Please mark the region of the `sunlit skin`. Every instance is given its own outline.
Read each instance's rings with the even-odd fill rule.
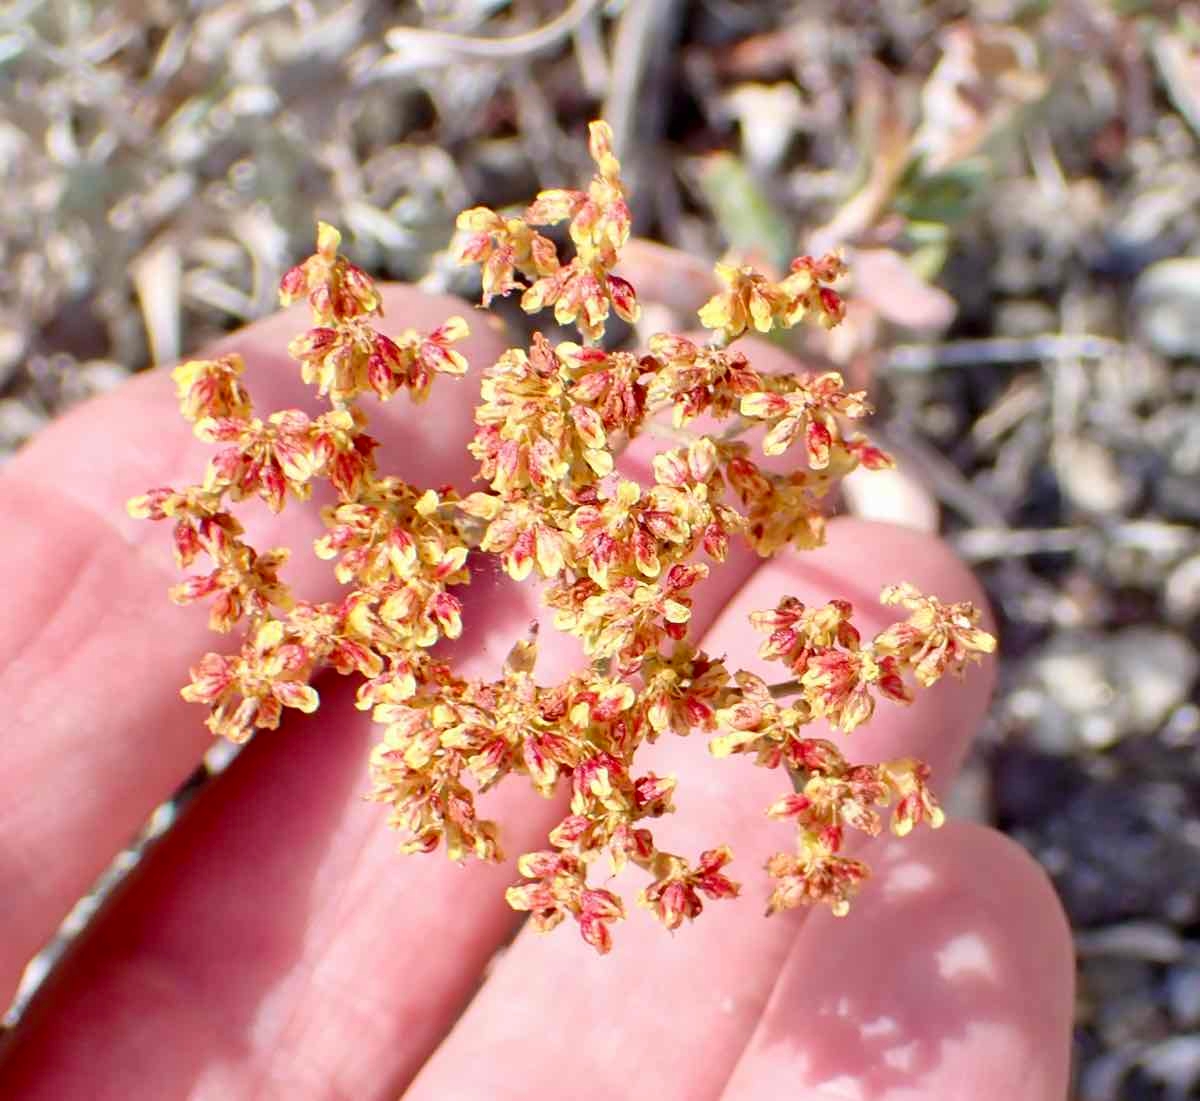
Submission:
[[[518,921],[502,894],[518,877],[512,865],[458,867],[439,855],[398,858],[376,807],[362,800],[364,766],[376,729],[352,704],[353,684],[330,673],[318,678],[323,707],[312,717],[289,711],[280,730],[262,735],[201,797],[97,921],[3,1049],[0,1095],[27,1098],[528,1098],[640,1096],[688,1099],[777,1097],[1061,1101],[1066,1090],[1072,976],[1069,931],[1045,876],[1021,850],[989,829],[961,821],[856,848],[875,873],[846,919],[804,909],[761,920],[766,895],[751,868],[777,847],[779,826],[762,813],[779,796],[778,775],[737,760],[713,762],[701,741],[664,737],[644,751],[646,769],[678,779],[678,812],[658,826],[664,843],[680,836],[727,844],[750,870],[740,898],[719,902],[672,937],[645,913],[631,912],[614,953],[601,959],[577,937],[523,932],[495,963]],[[10,994],[25,962],[151,810],[191,772],[211,737],[178,692],[180,673],[211,645],[205,608],[178,609],[162,596],[178,578],[162,528],[127,519],[123,502],[142,485],[185,484],[212,454],[178,417],[171,382],[156,370],[60,419],[0,471],[6,515],[20,520],[0,549],[10,608],[0,629],[7,736],[0,740],[0,899],[4,899],[0,971]],[[695,597],[696,640],[754,670],[762,637],[747,620],[786,592],[815,607],[834,593],[854,602],[861,630],[878,631],[897,617],[876,602],[880,588],[900,577],[949,601],[983,601],[977,585],[941,542],[915,532],[847,519],[832,522],[824,549],[762,560],[737,545]],[[907,707],[886,705],[842,746],[854,761],[920,756],[946,792],[989,701],[987,665],[963,681],[946,680]],[[443,379],[422,408],[396,400],[373,414],[381,468],[429,485],[469,480],[472,395],[467,385]],[[487,675],[539,611],[535,592],[493,571],[463,590],[465,630],[453,653],[465,672]],[[304,321],[296,309],[237,333],[212,352],[244,355],[260,407],[320,410],[282,349]],[[501,786],[487,811],[510,826],[509,851],[538,848],[568,808],[521,785]],[[465,308],[462,303],[385,287],[385,332],[427,331]],[[276,518],[258,504],[244,512],[256,545],[305,547],[324,530],[313,511],[292,507]],[[310,597],[335,593],[330,564],[297,552],[288,566],[289,582]],[[504,346],[484,325],[459,346],[472,363],[492,362]],[[650,483],[650,440],[621,456],[622,473]],[[572,653],[545,648],[538,665],[547,682],[571,671]],[[766,346],[753,352],[759,370],[788,367]]]

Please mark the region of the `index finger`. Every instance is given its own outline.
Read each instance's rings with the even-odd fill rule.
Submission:
[[[9,615],[0,628],[0,691],[8,718],[0,749],[0,988],[10,997],[26,962],[155,807],[185,780],[211,740],[196,711],[178,697],[188,665],[213,644],[201,613],[180,611],[167,601],[164,590],[177,579],[167,531],[126,517],[124,501],[149,487],[198,481],[211,449],[193,438],[177,410],[172,383],[157,369],[69,414],[46,430],[0,472],[0,507],[16,531],[0,543],[0,574],[9,584]],[[427,403],[415,409],[405,398],[373,411],[371,432],[381,439],[385,466],[424,485],[465,481],[472,466],[465,445],[472,431],[472,404],[465,389],[441,379]],[[259,410],[311,405],[313,401],[285,350],[288,339],[307,326],[303,311],[289,309],[221,341],[216,353],[240,352],[248,361],[248,386]],[[289,545],[298,551],[286,574],[299,593],[319,599],[335,590],[331,569],[302,550],[320,530],[311,510],[289,509],[254,526],[256,546]],[[468,308],[460,300],[393,286],[384,290],[384,331],[431,328]],[[480,325],[461,348],[476,364],[500,353],[500,339]]]

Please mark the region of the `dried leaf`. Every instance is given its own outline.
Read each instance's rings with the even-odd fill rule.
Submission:
[[[984,143],[1002,130],[1012,126],[1024,108],[1042,98],[1049,89],[1049,78],[1039,70],[1036,47],[1031,39],[1015,27],[958,22],[946,28],[942,35],[942,55],[922,90],[922,121],[914,140],[914,152],[921,156],[927,172],[941,172],[979,152]]]

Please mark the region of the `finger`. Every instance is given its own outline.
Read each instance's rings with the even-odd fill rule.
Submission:
[[[690,856],[726,841],[732,845],[745,887],[741,899],[713,903],[694,924],[670,938],[646,914],[636,912],[616,930],[613,954],[599,959],[575,937],[558,932],[543,939],[527,927],[498,962],[491,978],[414,1084],[410,1101],[478,1096],[498,1099],[551,1095],[566,1081],[579,1101],[625,1095],[634,1081],[639,1095],[701,1099],[717,1096],[754,1027],[805,915],[794,913],[761,919],[767,884],[759,869],[770,852],[790,847],[787,831],[764,818],[763,809],[791,787],[786,776],[757,769],[745,760],[712,761],[701,737],[661,741],[646,751],[646,766],[678,777],[677,813],[654,825],[655,838],[664,848]],[[851,597],[864,632],[882,628],[892,617],[871,598],[885,582],[904,578],[949,600],[982,600],[976,584],[942,543],[905,529],[846,520],[830,525],[828,546],[809,554],[783,557],[755,573],[720,617],[704,643],[709,653],[727,653],[730,666],[751,665],[758,641],[744,622],[749,610],[771,607],[785,591],[813,604],[835,595]],[[944,784],[986,707],[991,679],[986,675],[939,686],[906,709],[881,710],[869,728],[854,733],[846,749],[875,759],[907,753],[931,757]],[[663,1036],[690,1037],[689,1042],[667,1043]],[[628,900],[635,888],[622,880]]]
[[[963,1098],[1020,1098],[1024,1101],[1060,1101],[1067,1093],[1073,998],[1072,945],[1068,923],[1045,874],[1023,850],[994,831],[968,823],[951,823],[946,829],[904,840],[881,839],[869,847],[879,882],[847,921],[815,913],[788,957],[762,1017],[723,1094],[722,1101],[746,1101],[781,1094],[834,1101],[958,1101]]]
[[[0,740],[0,952],[0,993],[10,996],[23,966],[153,808],[186,778],[211,740],[195,708],[184,705],[177,691],[200,652],[222,645],[207,632],[204,611],[170,606],[164,590],[178,578],[170,564],[170,533],[162,526],[131,521],[123,501],[151,486],[198,481],[211,450],[193,439],[175,407],[174,386],[157,370],[65,416],[10,462],[0,475],[0,510],[20,520],[20,535],[0,542],[0,574],[9,580],[9,610],[0,633],[0,697],[6,701],[7,736]],[[383,408],[374,428],[411,474],[433,484],[463,475],[472,413],[464,391],[447,381],[418,411],[402,400]],[[250,388],[263,411],[302,401],[305,389],[284,350],[289,336],[305,326],[303,313],[293,310],[253,326],[224,342],[220,352],[240,350],[248,360]],[[298,551],[285,574],[301,595],[319,598],[333,593],[332,570],[303,550],[320,526],[304,509],[288,509],[278,518],[256,525],[257,546],[290,545]],[[385,296],[390,327],[430,327],[465,305],[451,298],[430,298],[410,288],[390,288]],[[474,336],[466,352],[478,366],[501,350],[496,338],[484,329]]]

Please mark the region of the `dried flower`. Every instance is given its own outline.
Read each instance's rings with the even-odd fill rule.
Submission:
[[[543,932],[571,917],[587,944],[606,953],[625,904],[592,876],[597,862],[616,872],[631,864],[648,875],[637,901],[671,931],[701,915],[705,902],[733,898],[741,889],[725,874],[734,854],[718,843],[692,861],[659,848],[649,824],[673,811],[677,780],[637,769],[639,748],[665,734],[704,732],[713,758],[737,754],[788,774],[794,788],[766,810],[795,831],[795,850],[769,858],[770,912],[819,901],[844,914],[869,869],[842,852],[846,830],[877,834],[889,805],[893,833],[943,822],[924,764],[911,758],[855,766],[810,727],[819,720],[847,733],[868,720],[880,701],[899,702],[995,648],[970,604],[947,605],[902,583],[884,591],[883,602],[905,608],[909,618],[865,639],[845,599],[810,608],[786,594],[750,620],[765,636],[760,656],[785,666],[785,678],[774,685],[699,649],[690,633],[695,593],[739,538],[762,555],[823,540],[825,498],[848,471],[889,465],[889,457],[845,424],[868,415],[865,394],[845,391],[840,375],[761,375],[734,340],[810,317],[834,325],[844,309],[830,285],[844,270],[840,259],[800,257],[781,282],[734,263],[717,265],[724,289],[700,310],[715,339],[705,347],[675,333],[657,334],[644,354],[600,348],[608,316],[638,317],[636,291],[613,273],[632,223],[608,125],[596,122],[588,135],[596,172],[584,190],[546,189],[519,218],[478,207],[459,215],[459,257],[481,266],[483,302],[518,289],[529,313],[551,306],[558,322],[577,326],[581,341],[552,345],[541,333],[482,368],[471,450],[483,489],[427,488],[379,473],[362,399],[423,398],[440,378],[464,376],[466,321],[456,316],[432,332],[388,337],[373,327],[382,302],[371,278],[340,254],[338,231],[320,223],[315,254],[285,274],[280,300],[308,300],[314,324],[288,346],[302,376],[331,407],[315,417],[294,409],[256,416],[237,356],[187,362],[173,372],[182,413],[217,451],[199,485],[157,488],[128,502],[132,516],[173,521],[175,558],[184,569],[204,555],[208,564],[170,591],[181,605],[208,598],[213,630],[245,629],[239,650],[200,659],[182,696],[209,707],[209,729],[236,742],[279,725],[285,708],[312,713],[320,702],[310,680],[324,667],[362,678],[355,701],[382,729],[370,761],[371,799],[387,806],[404,851],[494,862],[503,859],[499,824],[478,816],[476,796],[518,775],[544,796],[568,795],[568,814],[548,833],[548,848],[519,856],[520,882],[505,897]],[[465,679],[430,651],[470,628],[455,590],[488,555],[516,582],[537,574],[556,628],[580,640],[592,664],[555,686],[537,683],[537,638],[518,639],[496,678]],[[335,493],[314,548],[345,588],[338,600],[297,599],[282,578],[288,550],[254,551],[229,506],[255,496],[277,512],[324,481]],[[616,471],[619,450],[667,409],[682,442],[653,456],[649,483]],[[765,426],[764,453],[778,456],[800,442],[804,465],[779,475],[756,465],[740,431]],[[573,255],[564,259],[537,227],[565,223]],[[735,423],[719,438],[690,431],[700,415]]]
[[[781,282],[773,282],[751,267],[723,263],[716,266],[716,275],[726,288],[712,297],[699,311],[702,326],[716,331],[726,344],[752,329],[765,334],[776,328],[789,328],[811,314],[825,327],[836,325],[844,317],[844,302],[829,285],[844,273],[846,267],[840,257],[831,254],[818,259],[807,256],[796,258],[791,265],[791,273]]]

